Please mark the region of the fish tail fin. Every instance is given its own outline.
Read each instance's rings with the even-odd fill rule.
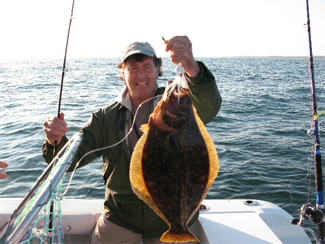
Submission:
[[[195,242],[199,243],[200,242],[198,238],[191,232],[188,230],[184,231],[184,233],[177,233],[179,234],[173,233],[169,230],[168,230],[161,236],[160,241],[163,242],[174,242],[178,243],[191,242]]]

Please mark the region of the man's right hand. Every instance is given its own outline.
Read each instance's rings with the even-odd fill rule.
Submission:
[[[64,120],[64,113],[61,112],[59,115],[59,118],[55,116],[49,116],[47,120],[44,123],[44,130],[46,138],[47,141],[50,145],[55,146],[55,141],[57,141],[57,145],[59,145],[61,141],[63,136],[69,131],[67,127],[67,123]]]

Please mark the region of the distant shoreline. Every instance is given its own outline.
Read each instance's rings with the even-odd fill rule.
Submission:
[[[199,57],[202,58],[240,58],[263,59],[309,59],[309,56],[222,56],[220,57]],[[325,56],[313,56],[313,59],[325,59]]]

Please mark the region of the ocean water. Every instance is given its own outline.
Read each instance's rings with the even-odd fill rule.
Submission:
[[[311,204],[315,204],[314,174],[309,181],[310,158],[312,153],[312,138],[306,134],[312,123],[310,99],[310,90],[307,58],[197,58],[206,64],[215,76],[223,101],[222,107],[217,117],[206,126],[218,151],[220,167],[219,174],[206,198],[221,199],[258,199],[272,202],[278,205],[295,217],[299,216],[298,209],[309,200]],[[41,147],[44,140],[43,123],[48,116],[57,114],[58,101],[62,69],[62,60],[20,60],[18,61],[0,61],[0,160],[6,160],[10,165],[5,171],[8,175],[8,179],[0,181],[0,197],[24,197],[46,166],[41,155]],[[124,85],[118,78],[119,72],[116,66],[119,59],[68,59],[63,91],[61,110],[64,114],[70,130],[67,136],[71,136],[86,123],[92,112],[113,102],[117,94],[122,90]],[[98,159],[75,173],[66,198],[104,198],[105,186],[101,178],[102,162]],[[314,59],[314,66],[316,85],[316,96],[319,112],[325,109],[325,59]],[[159,80],[159,85],[164,85],[166,81],[175,77],[174,66],[166,57],[164,61],[164,75]],[[324,144],[322,126],[325,116],[320,116],[321,148],[325,148]],[[72,174],[68,173],[65,182]]]

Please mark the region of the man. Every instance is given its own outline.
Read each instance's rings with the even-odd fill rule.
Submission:
[[[161,68],[162,64],[161,58],[157,58],[154,50],[149,43],[133,42],[124,50],[121,61],[118,67],[121,71],[121,78],[126,85],[125,89],[117,98],[115,103],[92,114],[90,119],[82,130],[84,140],[78,150],[75,161],[69,170],[73,170],[77,161],[86,153],[92,150],[115,144],[124,138],[131,128],[135,112],[139,108],[135,121],[135,126],[126,140],[111,148],[89,154],[80,163],[79,167],[83,166],[102,155],[104,165],[103,170],[103,177],[107,186],[105,196],[104,211],[97,223],[91,239],[91,243],[137,243],[142,238],[144,243],[160,243],[159,238],[168,228],[167,224],[161,219],[143,202],[134,194],[131,188],[129,178],[129,166],[133,149],[140,136],[139,126],[148,122],[148,118],[160,98],[150,99],[164,92],[164,88],[158,88],[157,78],[162,74]],[[191,91],[191,99],[202,121],[206,124],[215,117],[221,107],[221,98],[214,77],[204,64],[195,60],[192,51],[191,41],[185,36],[176,36],[165,42],[165,49],[170,52],[171,61],[175,64],[180,64],[184,67]],[[56,140],[60,149],[68,140],[65,135],[68,130],[67,125],[64,121],[64,114],[60,113],[60,118],[50,117],[44,122],[44,131],[46,135],[46,140],[43,146],[43,157],[49,163],[53,157],[52,152]],[[198,218],[198,212],[193,218],[190,225]],[[143,103],[149,99],[150,101]]]

